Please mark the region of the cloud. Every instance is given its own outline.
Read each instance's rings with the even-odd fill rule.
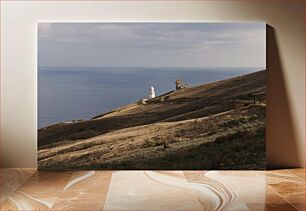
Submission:
[[[184,55],[188,55],[192,53],[206,54],[210,51],[213,52],[222,50],[235,52],[236,54],[240,54],[238,48],[244,51],[248,49],[252,52],[256,49],[258,55],[263,54],[259,60],[262,65],[265,61],[265,23],[39,23],[38,28],[39,48],[41,53],[45,58],[40,59],[46,63],[50,63],[52,48],[55,47],[66,55],[67,59],[67,63],[74,63],[68,59],[70,54],[76,54],[74,50],[84,51],[88,54],[82,59],[86,64],[86,58],[93,57],[98,53],[107,57],[125,57],[130,59],[129,63],[134,62],[136,66],[139,62],[136,55],[142,58],[147,54],[147,57],[154,55],[156,62],[166,60],[157,54],[166,56],[164,52],[168,52],[167,56],[175,58],[180,58]],[[194,64],[201,65],[200,61],[194,61]],[[117,61],[118,64],[112,65],[125,65]],[[216,54],[215,57],[221,56]],[[140,62],[143,66],[145,63]],[[132,51],[133,55],[129,55]]]

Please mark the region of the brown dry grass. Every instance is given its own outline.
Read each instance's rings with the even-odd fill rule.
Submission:
[[[263,127],[265,123],[265,71],[258,72],[227,80],[206,84],[169,93],[163,96],[163,100],[159,97],[148,101],[147,105],[137,104],[132,104],[98,116],[91,120],[66,124],[57,124],[38,131],[39,141],[38,163],[40,169],[165,169],[191,169],[224,168],[232,166],[239,168],[246,166],[253,168],[263,168],[265,156]],[[228,155],[225,162],[223,154],[226,149],[239,151],[239,147],[244,150],[232,155]],[[252,99],[249,94],[262,93],[258,98],[256,105],[252,105]],[[244,156],[252,163],[241,163],[237,157]],[[255,151],[256,157],[250,150],[255,150],[251,147],[249,148],[245,145],[249,146],[256,144],[259,148]],[[231,140],[236,140],[236,148],[231,144]],[[214,156],[211,160],[206,154]],[[260,138],[256,134],[261,134]],[[242,141],[247,137],[247,141]]]

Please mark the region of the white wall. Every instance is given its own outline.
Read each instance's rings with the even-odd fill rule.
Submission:
[[[275,29],[275,45],[270,45],[274,48],[270,51],[270,67],[274,70],[269,72],[268,91],[268,100],[269,104],[267,119],[268,132],[267,137],[267,153],[269,164],[275,166],[304,166],[305,114],[305,60],[304,6],[303,1],[233,1],[150,1],[83,1],[1,1],[1,159],[3,167],[36,167],[37,119],[37,45],[36,24],[40,21],[156,21],[264,21]],[[279,49],[279,61],[276,65],[273,58],[275,46]]]

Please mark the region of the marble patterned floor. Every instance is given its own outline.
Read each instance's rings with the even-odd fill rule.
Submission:
[[[294,210],[305,210],[305,169],[293,169],[266,171],[65,171],[61,172],[43,171],[37,171],[33,169],[0,169],[1,189],[0,210],[76,210],[80,211],[85,210],[155,210],[230,210],[267,210],[271,211]]]

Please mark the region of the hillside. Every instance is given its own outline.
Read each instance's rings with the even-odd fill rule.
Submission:
[[[104,114],[99,115],[90,120],[77,122],[57,124],[38,130],[38,164],[40,169],[76,169],[80,168],[93,169],[247,169],[261,169],[265,167],[265,116],[266,102],[265,93],[266,71],[257,72],[233,78],[170,92],[147,101],[148,104],[134,103]]]

